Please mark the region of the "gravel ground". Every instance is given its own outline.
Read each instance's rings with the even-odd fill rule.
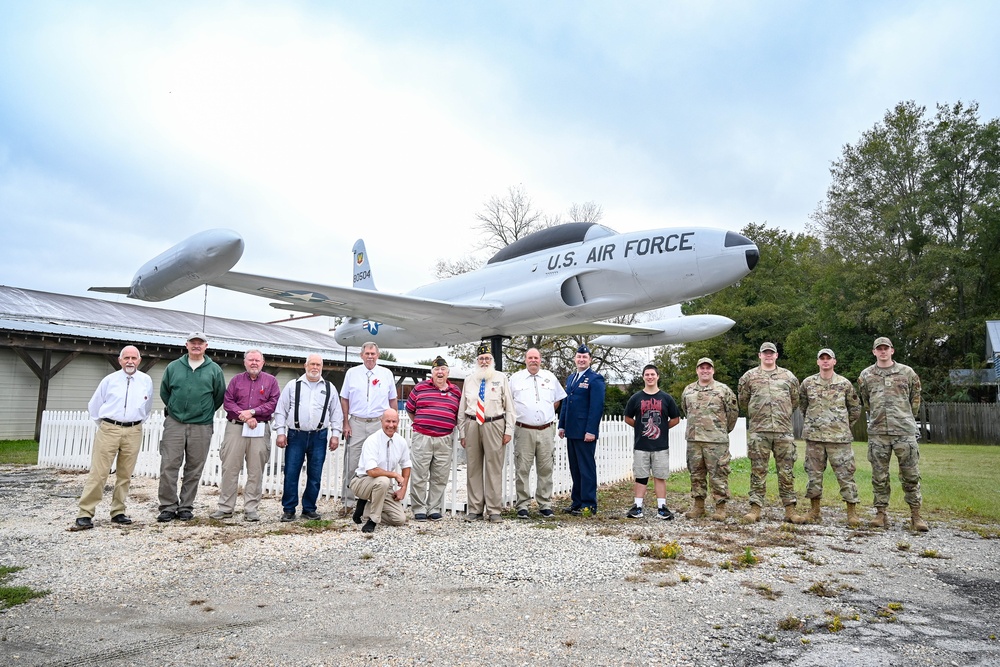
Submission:
[[[208,521],[218,492],[203,486],[192,523],[156,524],[155,480],[135,478],[129,513],[137,523],[122,528],[107,521],[108,492],[90,531],[69,532],[84,476],[28,466],[0,466],[0,565],[24,566],[5,583],[49,590],[49,595],[0,612],[0,659],[4,665],[526,665],[544,663],[558,665],[1000,665],[1000,542],[997,527],[934,523],[929,534],[910,534],[900,516],[888,532],[846,529],[840,508],[825,509],[825,525],[794,527],[779,522],[779,509],[767,508],[767,520],[749,527],[738,522],[627,520],[604,512],[599,518],[509,519],[498,525],[452,520],[380,528],[370,538],[336,515],[336,504],[320,505],[329,525],[281,524],[278,499],[264,498],[260,523]],[[643,548],[677,542],[680,558],[659,560],[639,556]],[[747,546],[759,562],[741,567]]]

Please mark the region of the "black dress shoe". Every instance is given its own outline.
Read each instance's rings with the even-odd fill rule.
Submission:
[[[130,525],[134,521],[124,514],[118,514],[111,518],[112,523],[123,525]]]
[[[88,517],[80,517],[75,520],[74,524],[71,528],[72,531],[79,531],[83,530],[92,529],[93,527],[92,519]]]
[[[302,511],[302,515],[305,519],[312,520],[319,520],[322,518],[320,514],[314,511]]]
[[[364,510],[368,500],[358,498],[360,499],[357,499],[355,508],[353,512],[352,519],[354,523],[360,525],[362,521]]]
[[[373,533],[377,525],[377,524],[370,519],[369,518],[361,530],[363,533]]]
[[[176,518],[176,513],[172,511],[168,510],[164,510],[160,512],[157,518],[157,522],[170,522]]]
[[[190,510],[179,510],[176,515],[176,519],[183,521],[189,521],[194,519],[194,513]]]

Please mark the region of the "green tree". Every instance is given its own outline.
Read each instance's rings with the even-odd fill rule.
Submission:
[[[926,109],[911,102],[901,102],[855,144],[846,146],[831,168],[832,184],[813,218],[826,247],[834,291],[847,298],[835,319],[842,329],[864,337],[864,347],[876,335],[890,335],[898,351],[897,358],[917,368],[929,398],[968,398],[968,391],[947,382],[950,368],[980,367],[984,322],[1000,314],[997,281],[1000,276],[1000,125],[997,120],[981,123],[976,104],[939,105],[933,118],[928,118]]]

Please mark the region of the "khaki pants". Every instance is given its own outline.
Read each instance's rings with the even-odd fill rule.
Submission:
[[[551,424],[544,430],[516,427],[514,436],[516,471],[516,508],[528,510],[530,504],[531,496],[529,488],[530,472],[534,464],[536,471],[535,499],[539,509],[551,509],[551,500],[553,484],[554,428]]]
[[[343,444],[344,454],[344,463],[341,495],[343,506],[352,511],[356,503],[355,493],[351,489],[350,484],[356,475],[360,460],[362,446],[367,438],[381,429],[380,417],[370,420],[349,416],[349,423],[352,433],[351,437]]]
[[[102,499],[104,486],[111,469],[117,458],[116,478],[110,511],[111,518],[124,513],[126,500],[130,486],[130,480],[141,448],[142,432],[142,424],[124,428],[101,420],[93,443],[91,468],[80,499],[78,517],[93,517],[97,506]]]
[[[503,439],[506,422],[502,418],[480,425],[473,419],[467,423],[465,434],[465,446],[467,454],[467,513],[472,514],[484,514],[484,504],[487,515],[500,514],[502,501],[502,494],[501,490],[504,453]]]
[[[244,492],[244,512],[252,512],[257,510],[262,493],[262,482],[263,470],[270,457],[271,443],[269,425],[265,425],[263,437],[246,437],[242,435],[244,425],[227,422],[220,451],[221,467],[221,478],[219,489],[218,510],[229,513],[234,511],[238,490],[238,481],[245,462],[247,471],[247,477]]]
[[[453,447],[453,435],[439,436],[429,436],[413,431],[411,441],[411,471],[409,496],[413,514],[443,512],[446,487],[449,478]]]
[[[161,458],[158,491],[159,508],[161,512],[185,510],[192,511],[213,435],[213,424],[184,424],[167,415],[164,420],[163,434],[159,445]],[[183,474],[179,495],[177,486],[183,464]]]
[[[384,523],[388,525],[405,525],[407,518],[402,504],[392,496],[393,479],[388,477],[355,476],[350,482],[350,486],[356,498],[367,500],[363,515],[363,519],[369,519],[377,524]]]

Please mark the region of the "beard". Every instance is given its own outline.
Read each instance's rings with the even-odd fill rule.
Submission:
[[[483,380],[489,381],[493,378],[495,371],[493,367],[487,368],[477,367],[473,377],[476,382],[480,382]]]

